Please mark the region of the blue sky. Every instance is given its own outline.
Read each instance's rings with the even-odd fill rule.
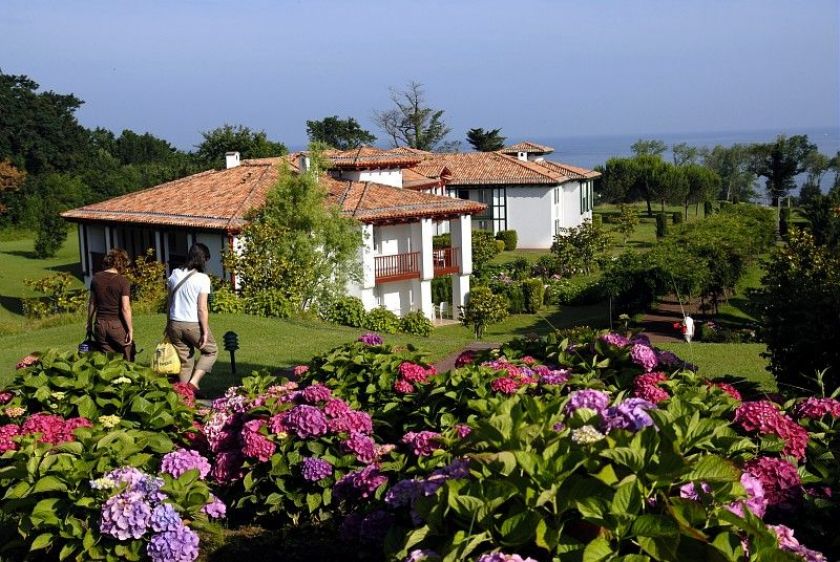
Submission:
[[[186,149],[200,141],[200,132],[228,122],[266,130],[271,138],[296,146],[306,142],[305,121],[335,114],[354,117],[375,133],[371,112],[389,107],[389,87],[403,87],[410,79],[424,83],[431,106],[444,109],[456,140],[470,127],[500,128],[510,138],[706,131],[763,130],[838,126],[840,91],[838,87],[840,4],[837,0],[581,0],[574,2],[535,0],[519,2],[488,0],[305,0],[291,1],[163,0],[78,0],[74,1],[2,0],[0,7],[0,67],[5,73],[27,74],[45,88],[74,93],[86,102],[78,114],[84,125],[152,132]]]

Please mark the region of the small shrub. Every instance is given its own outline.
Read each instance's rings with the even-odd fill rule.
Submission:
[[[132,305],[137,311],[152,312],[163,312],[166,306],[167,292],[165,265],[156,259],[154,249],[146,249],[145,254],[136,258],[134,264],[124,273],[131,286],[132,298]]]
[[[505,250],[505,242],[501,240],[496,240],[495,243],[497,250],[497,254],[500,253]]]
[[[211,293],[210,304],[210,311],[214,313],[241,313],[244,309],[244,301],[239,297],[235,291],[228,286],[224,285],[218,289]]]
[[[437,235],[433,237],[433,248],[436,249],[451,247],[451,234],[445,233],[446,234]]]
[[[672,215],[672,222],[675,226],[676,225],[683,223],[684,217],[682,212],[673,212]]]
[[[523,289],[521,283],[517,282],[503,286],[502,290],[497,293],[501,295],[506,299],[507,311],[512,314],[519,314],[525,312],[525,301]]]
[[[353,327],[362,327],[365,322],[366,314],[363,303],[358,297],[346,296],[337,299],[329,306],[325,315],[326,320],[338,324]]]
[[[26,316],[32,318],[43,318],[53,315],[80,312],[84,307],[88,299],[87,291],[80,289],[71,289],[73,278],[68,274],[63,272],[36,280],[27,280],[23,283],[46,296],[42,297],[23,299],[23,311]]]
[[[592,218],[592,222],[593,226],[597,227],[601,227],[603,224],[603,216],[600,214],[593,214]]]
[[[724,211],[730,209],[733,205],[733,203],[729,201],[724,200],[720,200],[722,201],[719,201],[719,209],[720,211]]]
[[[244,302],[244,311],[248,314],[265,317],[288,318],[296,313],[296,308],[285,293],[278,289],[270,288],[272,289],[263,289],[246,293],[243,298]]]
[[[509,251],[515,250],[517,246],[518,242],[518,238],[517,231],[513,230],[504,230],[496,234],[496,239],[504,242],[504,250]]]
[[[426,337],[430,335],[433,328],[432,322],[430,321],[422,311],[413,311],[403,316],[399,322],[399,331],[406,333]]]
[[[656,215],[656,237],[659,239],[666,237],[668,232],[667,218],[664,213],[660,213]]]
[[[380,307],[370,311],[366,315],[363,326],[366,329],[378,332],[392,334],[397,332],[400,327],[400,319],[396,314],[384,307]]]
[[[705,201],[704,204],[704,216],[707,217],[711,216],[714,212],[713,202],[709,201]]]
[[[557,258],[551,254],[547,254],[539,257],[533,269],[534,274],[546,278],[556,273],[557,271]]]
[[[522,285],[524,296],[524,306],[525,312],[531,313],[535,313],[541,309],[544,297],[545,287],[541,279],[530,279],[523,282]]]
[[[485,231],[472,231],[473,266],[476,271],[480,271],[482,267],[501,251],[497,245],[492,233]]]
[[[493,294],[488,287],[476,287],[471,291],[467,305],[460,308],[460,319],[463,326],[473,327],[476,339],[481,339],[488,324],[500,322],[507,317],[507,304],[502,296]]]

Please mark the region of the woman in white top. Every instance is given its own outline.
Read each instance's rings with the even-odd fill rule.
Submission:
[[[168,287],[170,294],[169,322],[167,326],[167,335],[178,353],[181,362],[180,381],[191,385],[197,390],[204,375],[210,372],[217,358],[217,346],[209,327],[208,299],[211,288],[210,277],[204,273],[206,263],[210,257],[209,249],[204,244],[196,243],[189,250],[187,260],[183,267],[174,269],[168,279]],[[195,362],[195,352],[197,348],[200,352],[200,358]]]

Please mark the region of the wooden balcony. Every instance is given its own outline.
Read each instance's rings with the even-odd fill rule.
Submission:
[[[411,252],[392,255],[375,257],[375,279],[376,283],[415,279],[420,278],[420,252]]]
[[[434,275],[435,277],[447,275],[460,272],[460,248],[447,247],[439,249],[433,250]]]

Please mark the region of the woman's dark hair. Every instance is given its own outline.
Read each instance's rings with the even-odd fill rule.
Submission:
[[[184,269],[194,269],[203,273],[205,270],[205,264],[210,258],[210,253],[208,247],[202,243],[195,243],[190,248],[188,253],[187,260],[184,265]]]
[[[108,269],[112,268],[116,269],[118,273],[123,274],[128,268],[130,261],[126,250],[119,248],[112,248],[102,260],[102,265],[103,269]]]

